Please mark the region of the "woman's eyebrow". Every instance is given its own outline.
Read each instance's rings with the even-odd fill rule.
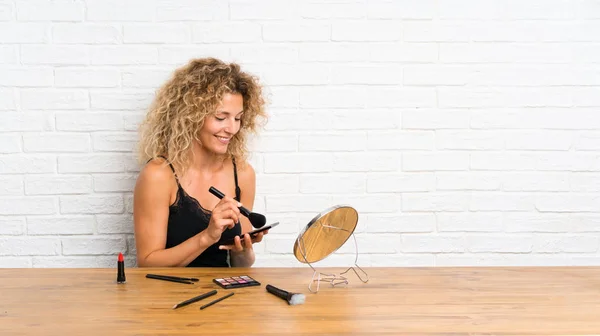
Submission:
[[[217,111],[217,114],[223,114],[228,115],[233,114],[227,111],[224,111],[220,110],[222,111]],[[238,116],[244,113],[244,111],[241,111],[237,113],[236,116]]]

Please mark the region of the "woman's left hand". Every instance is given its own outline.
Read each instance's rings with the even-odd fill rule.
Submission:
[[[234,236],[234,245],[220,245],[218,249],[225,250],[230,250],[236,252],[253,251],[253,243],[257,243],[262,241],[264,234],[268,234],[269,229],[264,231],[260,232],[255,235],[251,237],[247,232],[244,236],[244,239],[240,239],[240,236]]]

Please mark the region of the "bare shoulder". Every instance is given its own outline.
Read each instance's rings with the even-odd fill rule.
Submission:
[[[169,190],[172,187],[175,180],[173,171],[163,158],[157,158],[147,163],[141,170],[137,180],[136,187],[141,187],[145,188]]]
[[[253,167],[249,162],[245,161],[238,165],[238,175],[242,181],[247,182],[253,183],[254,180],[255,182],[255,171]]]
[[[238,172],[238,178],[239,186],[241,190],[241,197],[240,202],[244,204],[248,209],[252,209],[254,205],[255,200],[256,186],[256,181],[255,170],[249,162],[244,162],[239,165]],[[246,230],[250,230],[253,228],[248,221]]]

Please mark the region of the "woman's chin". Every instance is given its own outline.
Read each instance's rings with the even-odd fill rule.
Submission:
[[[228,147],[226,146],[217,146],[219,147],[215,147],[211,148],[211,151],[219,155],[223,155],[227,154],[227,151]]]
[[[205,141],[204,145],[201,145],[206,152],[218,155],[223,155],[227,154],[228,148],[228,144],[214,143],[208,143],[208,145]]]

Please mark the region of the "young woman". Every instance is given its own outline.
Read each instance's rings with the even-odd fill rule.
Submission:
[[[242,205],[251,210],[253,206],[255,194],[255,171],[247,161],[246,136],[257,131],[260,121],[266,118],[261,87],[256,78],[242,71],[238,64],[228,64],[213,58],[193,60],[175,72],[171,79],[160,89],[141,127],[140,156],[144,165],[139,175],[134,192],[134,224],[138,267],[160,266],[221,267],[250,267],[255,261],[253,244],[261,241],[267,230],[251,239],[247,233],[242,243],[237,236],[233,245],[218,245],[220,239],[251,231],[252,227],[247,218],[240,214],[238,207]],[[208,191],[212,185],[227,196],[220,200]]]

